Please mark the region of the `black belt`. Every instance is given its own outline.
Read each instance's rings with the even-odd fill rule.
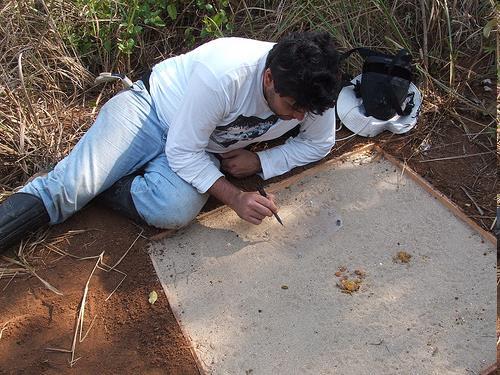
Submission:
[[[153,70],[149,70],[141,77],[141,81],[142,81],[147,91],[150,92],[150,85],[149,81],[152,71]]]

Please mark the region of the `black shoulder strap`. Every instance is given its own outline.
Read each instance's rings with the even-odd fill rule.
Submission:
[[[340,58],[340,61],[347,59],[352,53],[357,52],[359,53],[361,57],[366,58],[370,56],[384,56],[389,57],[392,55],[386,55],[380,52],[364,47],[357,47],[359,48],[354,48],[343,53]],[[407,49],[402,49],[393,57],[392,66],[400,61],[407,63],[411,62],[411,56]]]
[[[400,61],[401,61],[405,63],[410,63],[411,59],[411,56],[408,50],[404,49],[402,49],[394,56],[393,63],[394,65]]]
[[[340,58],[340,62],[348,58],[352,53],[357,52],[364,58],[375,55],[380,55],[380,53],[374,50],[364,47],[359,47],[347,51],[342,54]]]

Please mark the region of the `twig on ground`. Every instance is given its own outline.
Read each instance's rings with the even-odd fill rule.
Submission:
[[[10,320],[6,322],[3,325],[2,329],[0,329],[0,338],[1,340],[4,331],[7,327],[7,326],[10,322]]]
[[[124,277],[122,279],[108,296],[105,300],[106,301],[108,301],[115,292],[121,285],[127,276],[127,274],[117,269],[114,269],[114,271],[119,273],[123,275]],[[107,271],[105,272],[110,272],[108,271]]]
[[[98,268],[99,262],[102,262],[104,251],[99,256],[97,256],[97,260],[93,268],[85,285],[83,294],[79,305],[73,338],[71,350],[67,350],[58,348],[47,348],[45,350],[62,352],[67,353],[71,353],[71,358],[69,362],[71,368],[80,357],[75,359],[75,354],[77,342],[78,337],[80,344],[85,338],[89,332],[93,325],[92,322],[84,336],[82,338],[86,301],[90,282],[95,271]]]
[[[471,138],[471,141],[474,141],[479,135],[483,134],[485,130],[490,128],[491,126],[493,129],[496,122],[496,120],[493,120],[479,132],[475,134],[471,134],[471,135],[475,135]]]
[[[59,257],[51,262],[52,263],[60,259],[65,256],[69,256],[78,259],[95,259],[95,256],[82,258],[76,256],[60,249],[55,245],[65,241],[69,243],[69,239],[75,235],[76,235],[88,232],[90,230],[73,230],[47,240],[45,231],[34,240],[30,240],[20,245],[19,249],[17,253],[20,261],[15,260],[11,258],[3,256],[2,259],[6,260],[7,264],[0,264],[0,280],[6,277],[10,277],[11,278],[7,284],[3,287],[2,291],[5,291],[14,278],[26,274],[31,274],[38,278],[48,289],[56,293],[62,293],[37,275],[34,266],[31,265],[33,260],[42,258],[33,256],[34,250],[38,248],[38,245],[42,246],[50,252],[60,255]],[[12,267],[12,265],[20,266],[18,267]]]
[[[427,71],[428,69],[429,64],[428,61],[428,34],[427,17],[425,9],[425,0],[420,0],[421,13],[422,17],[423,29],[423,54],[424,66]]]
[[[115,292],[121,285],[127,276],[127,274],[117,269],[116,268],[126,256],[135,244],[140,237],[145,238],[143,235],[144,230],[145,229],[141,228],[141,231],[136,238],[118,261],[111,267],[103,262],[101,263],[105,266],[109,268],[108,269],[102,268],[103,270],[107,272],[114,271],[119,273],[123,275],[124,276],[122,279],[104,301],[108,301]]]
[[[484,215],[484,212],[476,202],[466,189],[462,186],[460,186],[461,188],[467,196],[472,202],[473,203],[480,214],[480,215]]]
[[[78,338],[78,343],[84,342],[95,322],[97,315],[94,316],[85,334],[82,337],[83,330],[85,311],[86,302],[89,289],[89,285],[92,277],[97,269],[107,272],[113,271],[121,274],[124,276],[122,279],[105,300],[107,302],[110,298],[121,285],[127,276],[127,274],[121,271],[116,268],[126,256],[135,244],[139,238],[143,237],[143,230],[142,229],[136,238],[125,252],[115,264],[111,267],[104,262],[104,250],[100,255],[81,258],[59,249],[54,245],[50,245],[57,249],[59,253],[81,260],[90,259],[97,259],[97,260],[91,272],[84,288],[84,291],[79,305],[72,344],[71,350],[56,348],[45,348],[49,351],[68,353],[71,353],[71,357],[69,363],[70,367],[73,367],[74,365],[81,357],[75,358],[75,354],[77,342],[77,336]]]
[[[135,244],[140,237],[141,237],[144,230],[142,229],[138,236],[136,238],[125,252],[122,256],[109,270],[110,271],[115,269],[121,262],[126,256],[130,250]]]
[[[421,160],[417,162],[423,163],[436,161],[449,160],[464,158],[479,156],[489,154],[496,152],[497,151],[492,150],[492,151],[485,152],[473,154],[469,154],[463,155],[454,156],[439,158],[425,160]]]
[[[53,292],[59,295],[63,295],[63,293],[58,290],[58,289],[54,287],[49,283],[38,275],[32,267],[26,261],[22,262],[17,261],[11,258],[3,256],[2,258],[6,260],[8,262],[23,267],[26,271],[26,272],[31,274],[41,281],[45,286],[47,288]]]
[[[71,353],[71,350],[66,349],[62,349],[58,348],[47,347],[46,349],[45,347],[45,350],[54,352]]]
[[[497,217],[495,215],[495,218],[491,226],[490,227],[490,231],[494,229],[492,228],[494,228],[497,221]]]
[[[17,277],[18,272],[14,272],[12,275],[12,276],[8,282],[2,290],[3,291],[5,291],[10,284],[11,282],[15,277],[16,275]]]
[[[1,273],[2,272],[0,276],[0,280],[5,277],[12,277],[12,275],[16,273],[19,274],[23,274],[27,273],[25,268],[16,268],[8,267],[8,264],[4,263],[0,266]]]

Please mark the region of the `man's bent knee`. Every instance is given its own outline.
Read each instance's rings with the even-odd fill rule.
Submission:
[[[141,205],[136,206],[140,214],[144,220],[149,225],[159,228],[168,229],[178,229],[186,226],[194,220],[208,199],[208,195],[190,194],[186,191],[181,199],[179,195],[175,196],[167,197],[161,200],[157,199],[154,205],[143,206]]]
[[[187,212],[184,210],[169,210],[169,212],[165,212],[159,209],[158,212],[143,214],[142,215],[147,224],[158,228],[167,229],[178,229],[186,226],[194,220],[197,215],[197,212]]]

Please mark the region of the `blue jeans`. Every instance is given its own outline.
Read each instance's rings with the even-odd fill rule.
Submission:
[[[159,122],[152,99],[141,81],[137,81],[132,88],[122,91],[107,102],[102,108],[94,123],[69,154],[54,167],[46,176],[38,177],[20,190],[41,198],[48,212],[52,224],[60,223],[80,209],[99,194],[109,188],[120,178],[141,169],[143,172],[132,181],[131,192],[132,198],[139,215],[150,225],[161,228],[177,228],[187,225],[199,212],[208,199],[208,194],[201,194],[170,169],[164,150],[168,132],[168,125]]]

